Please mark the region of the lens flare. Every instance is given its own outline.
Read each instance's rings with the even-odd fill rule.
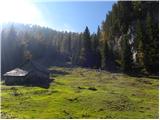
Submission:
[[[38,9],[35,4],[28,0],[0,0],[0,23],[13,22],[19,23],[32,24],[37,24],[45,26],[46,25],[42,15]]]

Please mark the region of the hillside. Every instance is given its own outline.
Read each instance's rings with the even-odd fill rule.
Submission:
[[[93,68],[98,68],[110,71],[123,72],[131,74],[154,75],[158,75],[159,71],[159,30],[158,26],[159,22],[159,1],[150,2],[152,1],[119,1],[112,5],[112,10],[106,14],[106,18],[102,22],[97,25],[97,30],[94,34],[90,32],[90,29],[87,25],[82,32],[78,33],[74,32],[60,31],[56,31],[50,28],[43,27],[36,25],[28,25],[16,23],[14,24],[6,24],[2,25],[2,42],[1,40],[2,48],[2,74],[14,68],[23,63],[26,59],[26,54],[29,53],[33,60],[39,61],[43,64],[49,65],[60,65],[62,66],[66,64],[66,62],[70,62],[73,66],[77,66]]]
[[[158,118],[158,78],[154,78],[153,76],[149,78],[140,77],[132,77],[124,74],[118,73],[112,73],[104,71],[99,71],[95,69],[75,68],[55,67],[50,68],[54,73],[51,75],[54,80],[48,89],[37,87],[13,86],[8,86],[2,85],[1,88],[2,89],[1,94],[2,101],[1,106],[1,112],[2,118],[133,118],[151,118],[153,119]]]

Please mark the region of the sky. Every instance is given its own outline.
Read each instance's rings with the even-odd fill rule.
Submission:
[[[50,0],[32,0],[34,1],[28,0],[1,0],[0,3],[0,22],[14,22],[30,24],[36,24],[54,29],[62,31],[80,32],[84,31],[85,27],[88,26],[91,32],[96,32],[97,30],[98,25],[101,25],[102,21],[105,20],[106,14],[112,9],[112,5],[117,2],[115,1],[99,1],[101,2],[95,1],[63,1],[57,2]]]

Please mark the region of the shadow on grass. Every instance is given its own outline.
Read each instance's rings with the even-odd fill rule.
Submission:
[[[39,87],[47,89],[50,87],[51,81],[52,83],[54,79],[47,79],[49,80],[42,81],[38,83],[34,83],[23,85],[26,86],[35,87]]]
[[[148,78],[155,79],[159,79],[159,76],[148,76]]]
[[[159,77],[156,73],[155,75],[149,74],[145,74],[131,73],[124,73],[132,77],[137,77],[141,78],[142,77],[154,79],[159,79]]]
[[[56,74],[61,75],[65,75],[70,74],[68,72],[57,70],[49,70],[50,74]]]
[[[52,83],[54,79],[47,79],[49,80],[41,81],[43,80],[39,81],[31,81],[17,82],[9,84],[6,84],[4,81],[3,85],[4,84],[8,86],[19,86],[32,87],[39,87],[47,89],[50,87],[51,81]]]

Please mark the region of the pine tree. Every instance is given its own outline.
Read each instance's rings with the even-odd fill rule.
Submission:
[[[101,31],[99,26],[98,26],[96,40],[96,46],[97,44],[96,49],[96,65],[98,69],[101,65],[101,60],[100,47]]]
[[[69,55],[71,51],[71,33],[72,32],[68,33],[67,42],[66,46],[67,44],[67,51]]]
[[[131,44],[129,42],[129,35],[125,35],[123,38],[122,43],[122,63],[123,71],[129,73],[133,72],[132,71],[133,64],[133,60],[131,48]]]
[[[81,65],[87,67],[91,67],[92,63],[91,65],[92,58],[91,47],[91,42],[90,33],[88,27],[86,27],[84,32],[83,35],[83,46],[85,47],[81,48],[80,61]]]
[[[144,45],[144,50],[145,56],[144,54],[145,59],[145,63],[146,67],[149,72],[153,72],[158,71],[158,64],[159,66],[158,60],[159,56],[158,49],[158,42],[159,44],[158,38],[158,25],[156,26],[155,24],[154,26],[154,21],[153,21],[151,16],[149,12],[147,15],[146,22],[146,37]]]
[[[144,63],[144,51],[143,47],[144,43],[143,45],[144,38],[143,34],[142,27],[140,20],[138,20],[136,26],[136,32],[135,45],[135,49],[137,53],[136,56],[136,71],[140,73],[145,73],[146,71]]]
[[[110,56],[108,55],[109,53],[109,49],[107,41],[105,41],[102,48],[101,55],[101,67],[102,69],[106,69],[107,67],[107,58],[108,60]]]

